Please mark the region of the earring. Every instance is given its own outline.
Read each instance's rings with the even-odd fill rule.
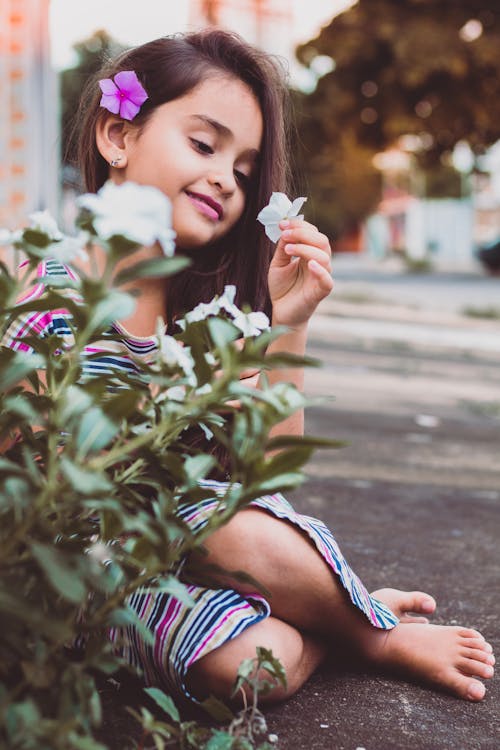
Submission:
[[[118,162],[121,161],[122,157],[120,156],[118,156],[110,161],[110,166],[114,167],[117,166]]]

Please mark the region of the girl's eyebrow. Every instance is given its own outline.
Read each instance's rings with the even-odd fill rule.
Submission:
[[[232,130],[225,125],[207,115],[201,114],[195,114],[190,116],[190,119],[195,119],[200,121],[206,125],[210,127],[222,136],[227,138],[233,136]],[[259,154],[259,150],[251,148],[253,149],[248,149],[248,151],[253,157],[257,157]]]

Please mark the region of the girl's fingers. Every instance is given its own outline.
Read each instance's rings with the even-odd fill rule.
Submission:
[[[314,246],[306,244],[286,244],[284,250],[287,256],[295,256],[300,258],[305,261],[310,261],[314,260],[331,273],[331,259],[329,254],[327,254],[322,250]]]
[[[329,294],[333,288],[334,283],[330,272],[314,260],[310,260],[308,263],[308,269],[315,277],[322,291],[322,296],[325,296]]]
[[[301,222],[298,226],[285,230],[282,234],[282,239],[285,244],[294,243],[310,245],[318,248],[329,255],[331,255],[331,247],[327,236],[321,233],[312,225]]]

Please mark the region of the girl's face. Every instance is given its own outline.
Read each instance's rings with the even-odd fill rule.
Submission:
[[[125,137],[126,167],[114,172],[117,178],[157,187],[171,199],[173,214],[173,227],[177,234],[177,246],[186,250],[201,247],[218,239],[227,233],[241,217],[250,183],[256,177],[257,161],[263,130],[263,120],[259,105],[252,91],[238,79],[221,75],[214,75],[183,96],[158,107],[139,135],[133,128]]]

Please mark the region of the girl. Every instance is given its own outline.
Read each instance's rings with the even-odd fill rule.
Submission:
[[[87,189],[94,192],[109,179],[118,184],[131,181],[159,188],[171,199],[178,249],[192,258],[193,266],[171,280],[145,279],[135,284],[140,294],[134,316],[118,322],[133,342],[151,342],[158,315],[166,316],[171,332],[178,317],[201,301],[208,301],[228,283],[237,285],[237,302],[271,313],[273,323],[289,329],[269,349],[304,354],[309,317],[332,288],[329,241],[312,224],[296,219],[281,222],[282,236],[273,249],[255,218],[268,201],[272,191],[289,190],[286,138],[286,89],[278,66],[270,58],[234,35],[218,30],[156,40],[131,50],[107,65],[86,88],[78,118],[80,125],[79,158]],[[249,585],[225,575],[219,589],[189,586],[195,605],[190,609],[166,594],[153,597],[145,590],[134,595],[130,602],[155,637],[154,649],[144,644],[136,632],[112,632],[126,659],[142,667],[146,680],[199,701],[211,693],[228,698],[241,660],[254,657],[256,646],[269,647],[285,667],[289,687],[270,692],[269,700],[286,698],[301,687],[335,643],[382,669],[392,668],[475,702],[483,698],[486,689],[480,680],[492,677],[494,660],[491,647],[476,630],[430,625],[425,616],[436,609],[431,595],[383,588],[370,596],[343,558],[332,535],[321,522],[296,514],[282,496],[261,497],[208,538],[208,561],[230,571],[237,564],[271,592],[268,602]],[[198,528],[207,522],[214,500],[185,510],[186,521]],[[270,381],[281,379],[302,387],[303,371],[293,369],[269,372]],[[281,433],[302,434],[304,416],[298,413],[278,426]],[[162,252],[157,246],[147,250],[148,257]],[[214,495],[225,486],[214,481]]]

